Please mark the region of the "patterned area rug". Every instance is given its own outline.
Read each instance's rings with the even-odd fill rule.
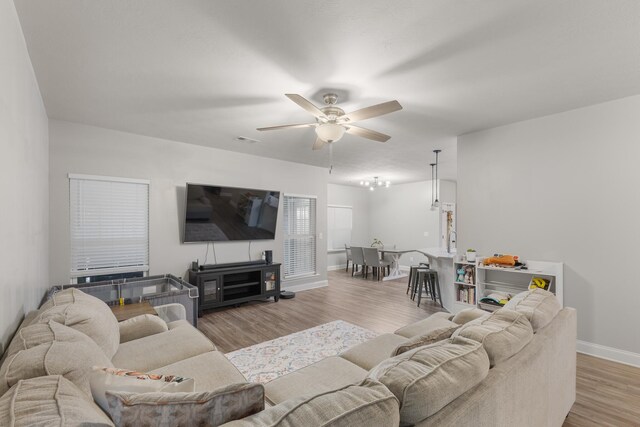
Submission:
[[[312,364],[324,358],[337,355],[349,348],[377,336],[377,333],[343,321],[338,320],[269,341],[225,354],[226,356],[250,382],[265,383],[284,375]]]

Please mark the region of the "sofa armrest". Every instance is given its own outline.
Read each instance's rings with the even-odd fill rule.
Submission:
[[[168,331],[168,328],[166,322],[157,316],[149,314],[145,314],[143,315],[137,316],[119,323],[120,335],[120,343],[124,343],[130,341],[148,336]]]

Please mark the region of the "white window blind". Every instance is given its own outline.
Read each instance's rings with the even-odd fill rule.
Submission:
[[[316,274],[316,200],[314,197],[285,195],[283,203],[284,217],[284,277],[289,278],[299,276]]]
[[[71,277],[102,274],[121,273],[136,271],[148,271],[149,259],[149,181],[75,175],[69,175],[70,187]]]
[[[345,250],[345,245],[349,246],[351,241],[352,223],[352,207],[348,206],[328,206],[327,227],[327,232],[328,250]]]

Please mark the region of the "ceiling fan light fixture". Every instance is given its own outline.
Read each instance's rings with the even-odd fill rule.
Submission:
[[[341,139],[345,132],[345,128],[339,124],[333,123],[325,123],[317,126],[315,129],[317,136],[322,140],[329,143],[335,142]]]

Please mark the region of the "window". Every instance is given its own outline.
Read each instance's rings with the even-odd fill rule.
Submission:
[[[95,281],[102,277],[149,271],[149,181],[139,180],[70,174],[70,211],[71,279],[85,281]]]
[[[301,196],[285,195],[283,203],[284,217],[284,277],[288,278],[307,275],[311,275],[316,273],[316,198],[312,196]]]
[[[330,205],[328,208],[327,224],[328,246],[328,251],[345,250],[345,245],[349,246],[351,242],[352,222],[352,207],[348,206],[340,206]]]

